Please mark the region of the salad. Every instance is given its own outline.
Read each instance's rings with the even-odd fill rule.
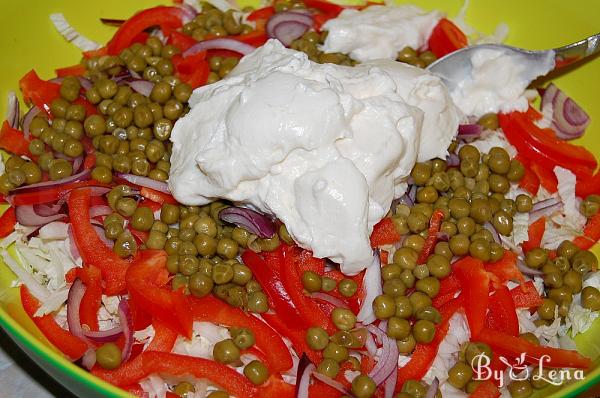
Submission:
[[[48,340],[70,360],[104,380],[140,397],[395,397],[529,397],[537,391],[584,377],[593,362],[577,352],[573,337],[588,330],[600,314],[600,277],[597,258],[590,250],[600,238],[600,176],[594,154],[570,141],[583,135],[591,118],[554,83],[535,91],[511,82],[509,93],[498,87],[489,103],[485,85],[463,91],[464,103],[424,68],[449,53],[474,43],[475,33],[460,21],[414,7],[385,5],[343,6],[320,0],[277,1],[255,10],[215,0],[199,4],[187,1],[142,10],[127,20],[102,19],[117,30],[105,46],[83,37],[58,13],[50,17],[61,34],[83,51],[80,64],[57,69],[54,79],[42,80],[33,69],[18,82],[27,110],[22,117],[16,93],[9,93],[9,111],[0,131],[0,192],[5,209],[0,216],[0,257],[15,274],[24,310]],[[326,192],[338,202],[327,202],[319,192]],[[236,127],[251,137],[244,142]]]

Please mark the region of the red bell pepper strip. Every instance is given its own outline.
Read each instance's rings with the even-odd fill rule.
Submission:
[[[62,328],[57,322],[51,314],[46,315],[39,317],[33,316],[42,304],[31,294],[24,284],[20,288],[21,301],[24,309],[27,314],[48,340],[68,357],[72,360],[76,360],[82,357],[88,347],[86,343],[80,339],[72,335],[69,331]]]
[[[532,162],[530,165],[531,170],[536,174],[540,182],[541,186],[545,188],[549,193],[556,193],[558,190],[558,182],[557,178],[552,169],[550,169],[543,167],[538,163]]]
[[[85,156],[83,167],[86,171],[87,170],[94,168],[96,163],[96,157],[94,153],[92,153],[90,154]]]
[[[456,25],[446,18],[442,18],[434,28],[428,41],[429,49],[439,58],[464,47],[468,46],[468,40],[466,36]]]
[[[3,238],[7,236],[12,233],[16,224],[16,215],[14,207],[8,207],[5,211],[0,217],[0,238]]]
[[[32,70],[23,76],[19,82],[19,85],[22,91],[24,100],[28,103],[32,103],[40,109],[45,111],[50,118],[54,117],[50,111],[50,105],[52,101],[60,96],[60,85],[40,79],[34,70]]]
[[[266,314],[262,314],[263,319],[274,329],[281,335],[289,339],[294,349],[299,356],[305,353],[312,363],[320,363],[322,356],[321,352],[310,349],[305,340],[305,329],[298,329],[295,324],[287,324],[276,314],[264,313]]]
[[[460,295],[464,297],[465,311],[472,337],[477,337],[483,328],[485,323],[485,316],[488,306],[489,282],[489,277],[481,261],[471,257],[464,257],[453,264],[452,269],[461,283],[462,294]]]
[[[461,296],[448,302],[438,309],[442,317],[442,321],[436,329],[436,333],[432,342],[428,344],[417,344],[414,351],[411,356],[410,360],[402,367],[398,369],[398,376],[396,384],[396,390],[399,391],[407,380],[419,380],[423,378],[429,369],[435,358],[440,344],[447,334],[449,327],[449,322],[451,318],[463,305],[463,301]]]
[[[164,285],[168,282],[168,273],[166,269],[167,253],[161,250],[142,250],[128,269],[125,277],[128,290],[131,298],[139,307],[187,338],[191,338],[193,322],[189,298],[180,291],[174,292]]]
[[[86,71],[86,70],[85,66],[80,63],[80,64],[73,65],[68,67],[59,68],[55,70],[57,77],[76,76],[82,76]]]
[[[289,247],[284,249],[283,254],[283,263],[281,267],[281,275],[283,284],[297,310],[305,321],[313,326],[319,326],[325,329],[331,334],[335,333],[335,327],[330,319],[318,305],[315,301],[305,296],[303,292],[304,291],[300,276],[298,272],[297,262],[298,254],[294,253],[295,248]]]
[[[371,233],[370,239],[371,247],[375,248],[383,245],[390,244],[397,242],[401,239],[401,236],[394,225],[393,221],[390,217],[386,217],[374,225],[372,235]]]
[[[515,304],[509,291],[506,286],[500,286],[491,296],[489,300],[488,309],[489,310],[486,315],[485,322],[487,328],[505,332],[510,335],[515,336],[519,335],[519,323],[516,313]]]
[[[251,32],[245,34],[239,35],[235,35],[227,36],[227,38],[233,39],[250,45],[255,47],[259,47],[263,45],[269,38],[263,28],[259,28],[258,23],[261,21],[257,21],[257,29]]]
[[[322,382],[317,380],[317,381],[309,386],[309,395],[308,393],[309,398],[338,398],[342,397],[342,393],[330,386]]]
[[[487,380],[478,385],[478,386],[469,396],[469,398],[496,398],[500,397],[501,393],[494,383],[488,380]]]
[[[89,212],[90,208],[90,193],[89,189],[77,189],[72,191],[69,196],[68,203],[69,212],[74,239],[84,264],[93,265],[100,268],[105,285],[105,294],[110,295],[122,294],[125,290],[125,275],[130,264],[116,255],[98,236],[94,228],[90,222]]]
[[[179,55],[174,56],[172,60],[175,68],[177,77],[188,84],[193,88],[196,88],[206,84],[208,80],[208,76],[210,72],[210,68],[208,62],[205,60],[206,56],[206,52],[205,51],[192,55],[190,55],[184,58]]]
[[[280,373],[289,370],[293,365],[291,356],[282,338],[270,327],[258,318],[228,304],[210,295],[202,298],[190,297],[191,307],[191,314],[194,320],[212,322],[233,327],[243,327],[252,330],[255,336],[256,342],[256,347],[264,353],[268,360],[269,368]]]
[[[298,271],[301,273],[308,271],[314,272],[320,275],[324,275],[325,265],[325,260],[313,257],[312,252],[307,250],[303,250],[300,254],[297,259],[298,263]]]
[[[177,7],[171,7],[160,6],[144,10],[136,14],[123,23],[106,46],[108,55],[117,55],[123,50],[131,45],[138,34],[153,26],[159,26],[165,35],[168,36],[173,31],[182,26],[182,10]]]
[[[535,287],[532,281],[528,281],[518,286],[517,286],[510,290],[513,301],[516,308],[536,308],[543,303],[543,299],[538,292]]]
[[[438,294],[432,299],[432,304],[435,308],[439,308],[446,303],[453,299],[459,293],[461,289],[461,285],[459,279],[452,273],[440,281],[440,288]]]
[[[82,52],[82,55],[86,58],[101,57],[99,56],[108,55],[106,46],[105,46],[95,50],[86,51]]]
[[[168,39],[168,44],[174,45],[176,47],[182,52],[186,51],[188,49],[198,43],[193,38],[178,31],[173,31],[170,35]]]
[[[529,225],[528,230],[528,240],[522,243],[522,248],[525,253],[535,248],[539,248],[541,245],[542,239],[545,232],[546,219],[545,217],[541,217],[533,223]]]
[[[93,115],[98,113],[97,108],[92,104],[85,98],[81,96],[72,102],[73,104],[82,105],[85,109],[86,113],[86,117],[87,116]]]
[[[142,357],[139,355],[124,363],[118,368],[114,370],[107,370],[95,365],[91,372],[94,375],[117,386],[127,386],[136,383],[145,376],[142,366]],[[147,351],[158,351],[171,352],[177,338],[177,333],[161,322],[155,319],[152,323],[155,334],[147,347]]]
[[[583,232],[584,232],[583,236],[576,237],[573,242],[581,249],[584,250],[590,249],[594,244],[600,240],[600,213],[598,213],[593,216],[589,218]]]
[[[77,268],[77,274],[86,287],[86,289],[80,305],[80,320],[82,325],[87,325],[91,331],[95,331],[99,330],[98,319],[98,312],[101,306],[102,293],[101,282],[101,273],[99,269],[92,265],[85,265],[81,268]]]
[[[563,140],[557,139],[552,129],[542,129],[538,127],[527,113],[513,112],[509,114],[499,114],[499,122],[509,142],[517,148],[518,152],[528,159],[533,163],[538,163],[540,167],[544,167],[552,171],[557,165],[570,170],[580,178],[590,178],[598,164],[593,154],[583,147],[571,144]]]
[[[17,194],[10,198],[10,202],[15,206],[40,204],[54,202],[60,199],[73,190],[77,190],[78,188],[82,188],[94,186],[101,187],[110,188],[111,185],[101,183],[91,180],[64,185],[54,188],[50,188],[35,192],[29,192]]]
[[[525,174],[524,175],[519,182],[519,186],[533,195],[537,195],[540,185],[540,181],[538,177],[535,172],[531,169],[529,160],[528,160],[520,154],[515,158],[521,162],[525,170]]]
[[[433,251],[438,240],[437,234],[440,230],[441,225],[443,220],[445,216],[443,210],[438,209],[433,212],[430,222],[430,225],[428,230],[428,234],[423,247],[420,254],[417,260],[417,264],[424,264],[429,256]]]
[[[304,3],[307,8],[313,8],[318,10],[332,18],[337,17],[344,9],[344,7],[327,1],[319,0],[305,0]]]
[[[178,203],[174,197],[170,194],[154,190],[143,186],[140,190],[140,195],[154,202],[162,204],[167,203],[172,204],[176,204]]]
[[[250,21],[263,20],[268,20],[275,12],[274,7],[272,6],[268,6],[255,10],[248,15],[246,19]]]
[[[141,354],[142,360],[142,368],[145,375],[154,374],[163,374],[180,377],[187,376],[192,376],[199,379],[208,379],[211,383],[219,386],[232,395],[239,397],[247,397],[251,398],[258,395],[258,390],[248,379],[230,367],[214,361],[206,359],[164,352],[147,351]]]
[[[25,138],[23,132],[17,129],[13,128],[9,125],[8,121],[5,120],[2,125],[0,132],[0,148],[12,153],[20,156],[25,155],[31,158],[32,156],[29,150],[30,139]]]
[[[269,305],[286,324],[291,325],[295,325],[299,329],[306,329],[311,326],[306,323],[292,302],[288,293],[284,288],[279,269],[281,262],[281,258],[275,258],[279,253],[275,253],[267,258],[273,257],[276,260],[270,265],[257,254],[249,250],[245,250],[242,254],[242,260],[252,271],[254,276],[262,287],[269,300]]]
[[[600,172],[598,172],[592,176],[588,178],[578,178],[576,185],[576,195],[579,197],[584,198],[591,194],[595,194],[600,195]]]
[[[487,328],[484,328],[478,336],[477,340],[487,344],[495,350],[517,357],[523,353],[527,353],[525,359],[528,364],[537,364],[542,356],[547,356],[548,360],[543,362],[549,367],[558,368],[575,368],[586,369],[590,367],[592,363],[590,359],[582,356],[578,352],[574,351],[560,349],[544,346],[535,345],[522,338],[513,336],[509,334]]]
[[[495,275],[502,283],[506,282],[510,280],[514,281],[518,281],[524,284],[525,280],[523,275],[517,267],[517,255],[509,250],[505,250],[502,258],[498,261],[494,263],[485,263],[484,266],[486,271],[491,273]]]
[[[258,388],[260,389],[259,396],[262,398],[295,398],[295,386],[291,384],[285,383],[279,375],[271,375],[265,383]]]

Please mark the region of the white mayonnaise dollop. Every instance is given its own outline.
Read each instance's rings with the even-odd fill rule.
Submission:
[[[177,122],[172,132],[173,147],[169,185],[176,199],[187,205],[202,205],[218,198],[253,206],[280,219],[300,246],[312,250],[316,257],[327,257],[341,264],[343,272],[354,275],[370,264],[372,257],[369,238],[373,225],[385,216],[393,198],[402,195],[406,188],[405,180],[416,161],[446,156],[446,151],[457,130],[460,114],[440,80],[426,71],[392,61],[380,61],[348,67],[329,64],[321,65],[308,60],[306,54],[284,48],[278,41],[272,40],[244,58],[228,77],[216,83],[195,90],[190,99],[191,112]]]
[[[522,55],[495,49],[480,49],[471,56],[471,71],[457,85],[451,92],[453,100],[465,115],[479,117],[487,113],[492,113],[518,111],[527,111],[528,101],[524,94],[527,87],[535,77],[547,74],[554,66],[554,57],[552,53],[540,62],[529,61]]]
[[[348,54],[353,58],[362,62],[375,59],[396,59],[398,52],[407,46],[417,49],[424,47],[433,29],[443,15],[439,11],[426,12],[420,8],[412,5],[392,6],[381,6],[377,5],[368,7],[362,10],[348,9],[343,10],[337,18],[329,20],[323,25],[323,29],[329,31],[321,50],[327,52],[340,52]]]

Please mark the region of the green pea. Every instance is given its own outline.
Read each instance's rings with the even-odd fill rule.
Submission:
[[[213,287],[213,280],[209,277],[199,272],[197,272],[190,276],[189,281],[189,287],[190,293],[196,297],[203,297],[209,294]]]
[[[96,350],[96,361],[100,367],[109,370],[117,369],[120,365],[122,360],[121,353],[121,349],[114,343],[105,343]]]
[[[331,318],[334,324],[338,329],[346,331],[353,329],[356,323],[356,316],[351,310],[342,308],[336,308],[332,311]]]
[[[220,285],[225,284],[229,282],[233,279],[233,268],[231,265],[224,263],[218,263],[213,266],[212,274],[212,278],[215,283]]]
[[[352,380],[352,385],[351,389],[354,395],[358,398],[370,398],[374,393],[377,386],[373,380],[367,375],[362,374]]]
[[[411,302],[409,298],[405,296],[399,296],[395,298],[395,304],[396,308],[395,317],[403,319],[408,319],[412,316],[413,312],[413,307]]]
[[[173,392],[177,395],[181,397],[187,397],[189,393],[193,393],[195,392],[195,388],[194,387],[191,383],[187,382],[184,381],[177,384],[174,389]]]
[[[581,250],[573,255],[571,259],[571,265],[574,270],[584,275],[593,270],[596,270],[598,267],[598,260],[593,252],[585,250]]]
[[[415,314],[415,318],[419,320],[420,319],[427,320],[437,324],[441,322],[441,315],[438,310],[431,306],[427,306],[419,309]]]
[[[412,334],[409,335],[409,336],[403,339],[400,339],[396,340],[396,343],[400,354],[406,355],[412,353],[415,348],[417,342]]]
[[[197,234],[193,241],[194,245],[196,248],[198,253],[203,256],[208,257],[212,256],[216,254],[217,250],[218,241],[216,239],[209,236],[201,233],[202,234]]]
[[[305,337],[306,342],[311,349],[316,350],[322,350],[326,348],[329,343],[329,336],[325,330],[319,327],[312,327],[307,330]]]
[[[596,287],[588,286],[582,289],[581,296],[581,302],[583,307],[591,310],[596,311],[600,310],[600,292]]]
[[[393,259],[394,263],[399,265],[403,269],[407,269],[411,270],[415,268],[419,254],[417,251],[409,247],[400,247],[394,254]]]
[[[432,301],[430,297],[426,294],[422,292],[416,291],[409,296],[409,299],[412,306],[414,312],[415,312],[424,307],[430,306],[432,305]]]
[[[317,372],[331,378],[335,378],[339,372],[340,368],[339,364],[334,360],[333,359],[325,358],[327,359],[323,359],[317,368]]]
[[[345,278],[339,282],[338,286],[338,290],[342,296],[347,297],[352,297],[356,292],[358,288],[357,284],[354,280]]]
[[[526,253],[525,260],[526,265],[532,268],[537,269],[541,268],[548,260],[548,252],[544,249],[538,248],[534,248]]]
[[[561,243],[557,249],[557,254],[570,260],[576,253],[580,251],[579,247],[576,246],[573,242],[566,240],[562,242]]]
[[[327,358],[332,359],[339,363],[345,361],[348,357],[348,352],[347,348],[339,345],[331,341],[323,350],[323,358]]]
[[[527,398],[533,394],[533,389],[530,382],[527,380],[517,380],[519,381],[514,381],[509,384],[507,388],[512,398]]]
[[[405,286],[403,281],[399,277],[398,278],[385,281],[383,285],[383,290],[384,294],[388,295],[394,298],[405,294],[406,290],[406,286]]]
[[[375,315],[378,319],[387,319],[393,316],[396,310],[394,298],[390,296],[386,295],[377,296],[373,302],[373,308]]]
[[[333,279],[329,277],[325,276],[323,277],[322,278],[322,291],[327,292],[333,291],[336,287],[337,286],[337,282]]]
[[[549,320],[553,320],[555,317],[555,310],[557,306],[556,302],[550,299],[543,299],[543,303],[538,307],[537,311],[540,318],[540,319]]]
[[[246,328],[232,328],[230,331],[233,341],[236,346],[241,349],[247,349],[254,345],[255,341],[255,337],[253,333],[250,329]]]
[[[321,276],[316,273],[312,271],[305,271],[302,275],[302,283],[305,289],[309,292],[317,292],[321,290],[322,286],[322,280]]]
[[[471,379],[473,375],[473,371],[470,365],[463,362],[457,362],[448,372],[448,382],[454,387],[458,389],[463,389]]]
[[[227,339],[216,343],[213,349],[213,358],[218,362],[225,364],[230,364],[235,362],[239,360],[240,356],[240,350],[235,344],[232,339]]]
[[[428,258],[427,262],[427,266],[430,274],[434,277],[440,279],[444,278],[449,275],[451,271],[450,262],[448,257],[438,254],[433,254]],[[439,243],[445,243],[444,241]],[[436,248],[438,247],[436,244]]]
[[[265,293],[261,291],[249,291],[248,287],[251,281],[246,285],[246,289],[249,293],[248,298],[248,302],[247,307],[250,312],[259,313],[266,313],[269,309],[268,299]]]
[[[405,319],[393,316],[393,317],[389,318],[386,332],[389,337],[396,339],[403,339],[409,336],[411,331],[411,326],[409,321]]]

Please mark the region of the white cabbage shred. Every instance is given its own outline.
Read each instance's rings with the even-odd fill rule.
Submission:
[[[80,33],[71,26],[67,21],[65,17],[62,13],[55,13],[50,15],[50,19],[59,33],[69,42],[70,42],[83,51],[87,51],[96,50],[102,46],[98,43],[89,39]]]

